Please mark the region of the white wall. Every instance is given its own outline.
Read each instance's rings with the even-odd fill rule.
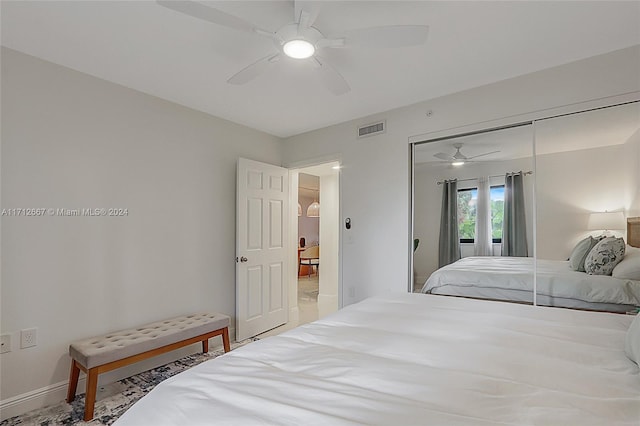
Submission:
[[[433,135],[454,134],[467,130],[493,127],[502,124],[547,116],[550,109],[567,106],[567,110],[579,110],[585,108],[578,103],[590,101],[606,103],[602,98],[640,90],[640,60],[640,46],[618,51],[428,101],[292,137],[285,141],[284,158],[288,165],[302,164],[317,158],[342,157],[342,220],[349,216],[352,220],[352,229],[343,233],[343,304],[352,303],[373,294],[408,291],[410,242],[409,229],[409,154],[408,140],[427,140]],[[387,130],[384,134],[361,139],[356,138],[357,126],[373,122],[379,119],[387,119]]]
[[[339,216],[339,171],[329,168],[327,173],[320,175],[320,192],[322,199],[320,206],[320,263],[318,305],[319,319],[337,310],[339,301],[338,297],[339,269],[339,231],[340,227]]]
[[[314,199],[309,197],[305,197],[299,196],[298,201],[302,207],[303,215],[298,217],[298,242],[301,237],[305,237],[305,246],[308,247],[319,244],[319,217],[307,217],[306,212],[309,205],[313,203]]]
[[[628,192],[625,201],[625,208],[627,217],[635,217],[640,216],[640,130],[637,130],[632,136],[624,145],[624,149],[625,167],[627,171],[625,180],[628,184]]]
[[[299,243],[298,232],[298,221],[300,218],[297,214],[297,207],[299,192],[299,172],[296,170],[289,170],[289,191],[290,197],[289,220],[289,244],[289,259],[288,278],[287,280],[289,285],[288,292],[288,307],[289,309],[288,322],[297,324],[299,320],[299,310],[297,302],[298,296],[297,297],[298,259],[298,247]]]
[[[1,320],[3,333],[38,327],[38,346],[21,350],[14,337],[13,352],[1,355],[1,398],[5,403],[9,398],[65,381],[69,370],[68,344],[73,340],[190,312],[215,311],[235,316],[235,171],[238,156],[276,164],[281,162],[281,142],[275,137],[3,48],[2,58],[2,208],[40,207],[65,208],[128,208],[127,217],[2,217],[2,257]],[[186,351],[179,351],[136,366],[138,371],[177,358]],[[14,413],[6,406],[2,418]],[[60,392],[50,402],[62,400]],[[108,374],[101,381],[111,381]]]
[[[567,260],[577,242],[589,234],[588,227],[589,214],[593,212],[624,210],[628,192],[634,183],[625,164],[624,156],[625,144],[605,147],[572,151],[537,156],[536,161],[537,246],[538,259]]]
[[[426,163],[418,165],[415,170],[414,187],[414,237],[420,239],[420,244],[414,255],[414,267],[416,275],[416,281],[422,284],[438,266],[439,232],[441,210],[442,186],[436,184],[439,180],[456,178],[460,180],[476,178],[482,176],[504,175],[508,172],[532,170],[533,166],[532,158],[523,158],[508,161],[467,164],[460,168],[445,168]],[[530,255],[533,255],[533,176],[529,175],[524,177],[525,199],[525,213],[527,220],[527,239]],[[463,244],[461,248],[461,256],[465,257],[473,255],[474,244]],[[459,189],[477,187],[477,181],[464,181],[459,183]],[[491,184],[504,184],[504,177],[491,179]],[[501,253],[498,243],[494,249],[495,254]]]

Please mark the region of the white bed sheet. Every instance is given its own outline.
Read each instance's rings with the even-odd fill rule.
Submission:
[[[346,308],[324,319],[248,345],[195,367],[163,382],[125,413],[115,424],[119,426],[144,425],[343,425],[490,424],[637,425],[640,420],[640,369],[624,355],[624,337],[633,317],[615,314],[564,310],[506,303],[415,294],[402,294],[379,298],[372,298]]]
[[[509,300],[524,302],[533,302],[533,258],[523,257],[467,257],[437,270],[428,279],[422,289],[422,293],[427,293]],[[609,276],[590,275],[570,269],[567,261],[560,261],[537,259],[537,289],[538,303],[547,305],[624,312],[635,306],[640,306],[640,281],[620,279]]]

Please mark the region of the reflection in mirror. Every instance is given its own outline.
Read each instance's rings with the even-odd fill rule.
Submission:
[[[633,276],[628,270],[640,271],[640,252],[633,261],[634,248],[626,247],[626,218],[640,216],[640,106],[638,102],[549,119],[536,122],[536,152],[537,270],[537,304],[561,307],[618,312],[627,312],[640,304],[640,276]],[[606,241],[601,241],[603,237],[615,237]]]
[[[421,241],[414,253],[414,291],[433,294],[533,303],[533,175],[533,134],[531,124],[515,127],[416,145],[414,151],[414,237]],[[507,276],[503,282],[497,282],[497,276]]]

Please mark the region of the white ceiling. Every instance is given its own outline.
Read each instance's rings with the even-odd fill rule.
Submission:
[[[351,92],[338,97],[325,90],[308,65],[291,60],[281,61],[272,70],[243,86],[235,86],[225,83],[230,76],[273,50],[272,42],[259,36],[235,31],[184,15],[160,6],[153,1],[47,1],[43,2],[1,1],[1,45],[220,117],[282,137],[286,137],[319,128],[634,45],[640,43],[640,2],[583,2],[565,1],[533,2],[325,1],[315,26],[328,35],[351,29],[373,26],[405,24],[430,25],[429,38],[424,46],[377,50],[334,49],[323,53],[351,84]],[[208,2],[213,6],[269,30],[275,30],[293,20],[292,1]]]
[[[530,126],[524,126],[483,133],[436,142],[419,144],[415,149],[415,163],[442,163],[446,165],[450,164],[433,156],[438,153],[453,155],[456,151],[454,144],[462,143],[461,153],[467,157],[471,157],[495,151],[499,152],[481,157],[474,161],[488,162],[493,161],[504,161],[519,158],[531,157],[533,150],[533,135]]]
[[[536,155],[542,155],[590,149],[627,143],[640,128],[640,102],[628,104],[550,119],[537,122],[535,132],[535,143]],[[459,143],[464,144],[460,152],[469,157],[495,151],[499,152],[478,158],[476,161],[482,162],[505,161],[532,156],[534,136],[532,126],[524,126],[483,133],[436,142],[417,145],[415,151],[415,163],[438,163],[449,164],[434,157],[436,153],[442,152],[453,155],[456,151],[453,145]]]

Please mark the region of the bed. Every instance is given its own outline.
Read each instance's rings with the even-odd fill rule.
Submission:
[[[640,306],[640,280],[606,275],[593,275],[572,270],[568,261],[537,259],[526,257],[466,257],[439,269],[432,274],[422,287],[421,292],[434,294],[526,303],[533,303],[534,268],[536,273],[536,301],[538,305],[624,313]],[[635,265],[640,261],[638,254],[640,243],[640,218],[627,218],[628,255],[633,250]]]
[[[533,303],[533,283],[534,259],[519,257],[467,257],[437,270],[428,279],[422,289],[423,293],[529,303]],[[611,276],[589,275],[583,272],[574,271],[569,268],[568,261],[559,261],[538,259],[536,271],[537,295],[536,302],[540,305],[624,313],[640,305],[640,281],[615,278]]]
[[[116,426],[163,425],[357,425],[401,425],[430,424],[463,425],[528,424],[637,425],[640,418],[640,369],[624,354],[625,335],[634,317],[629,315],[554,309],[509,303],[416,294],[396,294],[367,300],[347,307],[326,318],[279,335],[249,344],[164,381],[132,407],[116,422]]]

